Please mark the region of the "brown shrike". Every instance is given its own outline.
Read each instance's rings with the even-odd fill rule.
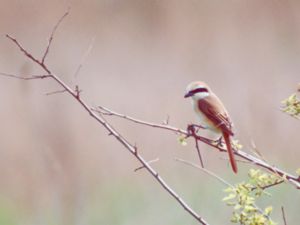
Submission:
[[[192,104],[197,116],[201,123],[201,126],[204,125],[204,127],[214,132],[223,136],[227,149],[232,169],[237,174],[237,165],[234,156],[233,150],[231,144],[230,137],[234,135],[232,128],[232,124],[226,109],[220,100],[211,90],[206,83],[200,81],[196,81],[189,84],[186,90],[185,98],[190,97],[192,98]]]

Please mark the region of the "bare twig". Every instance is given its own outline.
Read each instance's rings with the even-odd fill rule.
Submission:
[[[11,36],[7,34],[6,33],[6,37],[14,43],[27,58],[28,58],[41,67],[42,67],[43,70],[48,74],[43,76],[51,77],[49,69],[45,66],[43,62],[40,61],[35,57],[23,48],[23,47],[16,39]],[[19,78],[21,77],[17,75],[13,75],[12,78],[22,79],[23,78]],[[42,77],[40,78],[44,78],[46,77]],[[31,76],[34,77],[36,76]]]
[[[0,72],[0,76],[3,76],[17,79],[26,80],[42,79],[52,77],[49,75],[35,75],[25,76],[13,74],[4,73]]]
[[[195,139],[195,145],[198,155],[200,162],[202,168],[204,168],[204,165],[202,157],[199,146],[198,141],[199,140]]]
[[[159,161],[159,158],[157,158],[152,160],[151,160],[147,162],[149,165],[155,162]],[[137,172],[137,171],[142,169],[146,167],[143,166],[141,166],[137,168],[133,171],[136,172]]]
[[[66,92],[66,90],[64,89],[62,90],[60,90],[46,93],[46,95],[47,95],[50,96],[48,95],[58,94]]]
[[[270,184],[265,186],[259,187],[263,190],[264,190],[277,185],[285,182],[284,181],[283,179],[281,180],[279,180],[275,182],[272,184]]]
[[[94,36],[91,40],[87,49],[82,57],[81,61],[77,68],[76,69],[74,76],[75,77],[77,77],[86,59],[90,53],[93,47],[95,39],[95,38]]]
[[[90,109],[103,115],[117,116],[118,117],[131,121],[135,123],[153,127],[155,128],[159,128],[171,131],[173,131],[178,134],[182,134],[187,135],[187,133],[185,130],[174,127],[167,125],[158,124],[144,121],[142,120],[136,119],[132,117],[115,112],[107,108],[102,106],[97,106],[99,107]]]
[[[132,154],[163,188],[193,217],[200,223],[203,225],[208,225],[208,223],[197,213],[176,193],[160,176],[138,152],[137,147],[129,143],[129,141],[122,136],[117,130],[113,128],[111,124],[106,121],[102,116],[93,111],[89,105],[79,97],[80,91],[77,85],[74,91],[72,88],[71,88],[63,81],[56,75],[52,73],[48,67],[44,63],[45,59],[48,53],[55,31],[61,22],[68,14],[67,11],[54,28],[49,40],[49,42],[42,60],[40,61],[29,53],[16,39],[8,35],[6,35],[13,43],[17,45],[22,53],[31,60],[38,65],[48,74],[45,76],[51,78],[61,87],[77,101],[84,109],[87,113],[107,130],[109,134],[114,137]],[[18,75],[8,76],[14,78],[20,79]],[[41,79],[45,77],[40,77]]]
[[[258,149],[254,141],[255,140],[251,140],[251,144],[253,152],[261,159],[266,162],[266,161],[263,155]]]
[[[245,160],[257,166],[265,169],[281,177],[287,181],[298,189],[300,189],[300,177],[292,175],[282,170],[275,166],[269,164],[263,160],[240,150],[235,150],[233,153]],[[165,125],[148,122],[115,112],[107,108],[102,106],[98,106],[98,108],[93,110],[103,115],[114,116],[122,118],[133,122],[139,124],[145,125],[150,127],[157,128],[174,132],[177,134],[180,134],[189,136],[190,134],[185,130],[174,127],[169,125]],[[202,142],[222,152],[227,152],[226,148],[222,146],[214,144],[213,140],[194,134],[193,137]]]
[[[287,224],[285,213],[283,205],[281,208],[283,220],[284,221],[284,225],[288,225]]]
[[[193,167],[198,169],[215,178],[225,185],[225,186],[232,187],[234,186],[230,184],[230,183],[226,181],[222,178],[217,175],[209,170],[205,169],[206,168],[201,167],[196,164],[183,159],[177,158],[175,158],[175,160],[182,163]]]
[[[49,39],[48,42],[47,46],[42,58],[41,63],[42,64],[44,64],[46,58],[49,52],[51,44],[53,40],[53,38],[57,29],[61,23],[65,18],[66,17],[68,16],[69,12],[70,9],[68,9],[64,14],[58,21],[54,27],[53,28]]]
[[[199,146],[197,138],[194,138],[195,142],[195,147],[197,151],[200,162],[202,168],[204,168],[204,164],[202,158],[202,157]],[[188,127],[188,133],[190,133],[188,136],[187,134],[187,138],[190,134],[192,136],[196,136],[196,132],[194,127],[195,126],[191,125],[189,126]]]

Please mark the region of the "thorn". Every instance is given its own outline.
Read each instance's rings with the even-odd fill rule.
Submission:
[[[167,117],[163,122],[162,124],[165,125],[169,125],[169,120],[170,118],[168,114]]]
[[[76,85],[75,88],[76,98],[79,99],[80,99],[80,93],[83,91],[81,90],[80,90],[78,85]]]
[[[138,154],[137,145],[135,142],[134,147],[133,145],[135,155],[137,155]]]

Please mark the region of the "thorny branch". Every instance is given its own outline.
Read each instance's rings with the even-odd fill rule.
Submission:
[[[26,80],[49,78],[53,79],[62,89],[73,97],[84,109],[87,113],[107,130],[109,135],[115,137],[142,165],[142,167],[146,169],[162,187],[193,217],[200,223],[203,225],[208,225],[209,223],[207,222],[186,203],[160,176],[150,165],[139,153],[137,147],[133,145],[125,138],[109,123],[99,114],[97,112],[93,111],[91,107],[81,98],[80,93],[81,91],[77,85],[74,90],[70,87],[49,69],[45,63],[45,59],[49,51],[52,40],[56,30],[59,25],[69,12],[67,11],[63,16],[58,22],[53,29],[45,52],[41,60],[39,60],[31,54],[14,38],[9,35],[5,36],[12,41],[20,50],[28,58],[43,69],[46,73],[46,75],[26,77],[27,78],[17,75],[2,73],[0,75],[12,78]]]
[[[263,160],[253,156],[243,151],[239,150],[235,150],[234,153],[248,162],[258,166],[267,170],[281,177],[287,181],[298,189],[300,189],[300,177],[292,175],[282,170],[275,166],[269,164]],[[167,125],[160,124],[148,122],[115,112],[105,107],[99,106],[95,109],[92,110],[96,111],[102,115],[114,116],[122,118],[130,121],[136,123],[152,127],[170,131],[181,135],[189,136],[191,135],[188,131]],[[196,134],[192,134],[192,137],[199,141],[200,141],[222,152],[227,152],[226,148],[221,145],[215,144],[214,141]],[[278,183],[279,184],[282,182]]]

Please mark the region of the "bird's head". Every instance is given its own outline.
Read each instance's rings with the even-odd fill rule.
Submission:
[[[192,97],[194,99],[201,99],[206,97],[210,95],[211,91],[207,84],[203,82],[199,81],[196,81],[189,84],[186,89],[186,94],[184,96],[185,98]]]

